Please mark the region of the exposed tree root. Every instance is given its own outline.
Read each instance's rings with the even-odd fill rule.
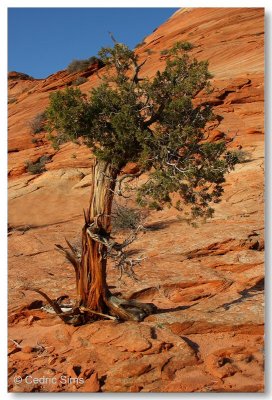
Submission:
[[[58,317],[65,323],[70,325],[77,326],[93,321],[94,319],[103,318],[114,320],[121,320],[142,321],[147,316],[156,312],[156,306],[151,303],[141,303],[134,300],[124,300],[112,295],[108,298],[105,301],[108,310],[111,315],[95,311],[87,307],[79,306],[74,307],[71,311],[63,312],[58,300],[53,300],[45,293],[39,289],[30,287],[25,287],[21,290],[27,290],[36,292],[46,299]],[[67,296],[62,296],[59,299]]]
[[[109,309],[110,313],[118,317],[119,319],[124,320],[142,321],[144,318],[153,313],[156,312],[156,306],[151,303],[141,303],[134,300],[127,300],[121,299],[115,296],[110,296],[106,301],[107,306]]]
[[[86,323],[86,319],[84,313],[81,313],[79,308],[75,307],[72,311],[67,312],[63,312],[58,302],[52,299],[45,293],[39,289],[34,288],[30,287],[25,287],[21,289],[24,290],[28,290],[33,291],[39,294],[47,300],[47,301],[53,309],[58,317],[62,319],[62,321],[66,323],[67,324],[77,326]]]
[[[82,231],[81,249],[79,250],[65,239],[68,247],[67,249],[57,244],[56,249],[61,252],[72,265],[75,273],[77,299],[75,305],[71,310],[64,312],[57,300],[52,300],[48,295],[39,289],[31,288],[25,290],[32,290],[44,297],[56,313],[66,324],[80,325],[102,318],[118,320],[142,321],[145,317],[155,312],[156,308],[153,304],[143,304],[133,300],[124,300],[112,295],[107,285],[106,276],[107,258],[111,257],[120,273],[125,273],[135,279],[133,268],[141,262],[142,258],[132,259],[127,248],[136,238],[141,226],[136,229],[128,238],[121,243],[117,243],[110,235],[111,227],[111,214],[112,202],[115,189],[118,170],[106,161],[96,160],[93,166],[93,176],[91,188],[90,202],[88,210],[84,211],[84,224]],[[127,178],[134,177],[126,175],[120,178],[120,184]]]
[[[132,260],[127,257],[129,253],[123,250],[136,239],[139,228],[134,232],[122,243],[118,243],[112,240],[109,235],[104,230],[99,227],[98,216],[96,222],[90,223],[89,212],[84,212],[85,220],[85,225],[83,229],[83,248],[92,249],[88,255],[87,264],[93,268],[87,275],[82,273],[85,266],[83,262],[85,255],[80,252],[66,239],[65,239],[69,249],[66,249],[60,245],[56,245],[56,249],[65,255],[66,259],[73,265],[75,271],[78,309],[85,313],[87,320],[90,316],[111,317],[120,320],[142,321],[145,317],[157,311],[155,305],[149,303],[145,304],[132,300],[126,300],[112,295],[106,283],[105,270],[105,264],[106,260],[103,256],[103,254],[111,257],[115,262],[115,266],[119,268],[121,274],[127,270],[127,274],[131,277],[134,277],[133,266],[141,261],[141,259]],[[92,293],[93,297],[85,297],[84,292],[82,289],[86,283],[88,284],[87,293]],[[82,275],[84,279],[84,285],[80,282]],[[92,259],[93,254],[98,255],[96,259]],[[97,277],[98,281],[94,282]],[[91,279],[89,283],[88,279]]]

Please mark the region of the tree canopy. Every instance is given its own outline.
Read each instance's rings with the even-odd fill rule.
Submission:
[[[232,169],[238,160],[237,156],[227,149],[227,144],[225,140],[214,143],[205,140],[205,125],[214,118],[210,105],[194,105],[194,98],[199,92],[209,90],[211,75],[208,70],[208,62],[197,60],[189,55],[192,45],[186,42],[176,44],[167,51],[167,60],[164,69],[156,72],[155,77],[149,78],[141,75],[145,60],[140,63],[137,55],[125,45],[116,42],[112,48],[102,48],[98,55],[105,65],[106,70],[102,75],[100,84],[87,95],[83,94],[79,88],[68,87],[63,91],[54,92],[50,96],[50,104],[47,109],[48,129],[57,132],[55,139],[59,144],[71,140],[76,141],[80,136],[98,159],[110,164],[119,173],[129,160],[137,163],[141,173],[148,172],[148,179],[137,189],[137,200],[140,204],[159,209],[167,204],[182,210],[184,203],[191,209],[193,216],[209,217],[213,212],[211,204],[219,201],[223,191],[222,185],[225,180],[225,174]],[[178,199],[172,193],[178,193]]]

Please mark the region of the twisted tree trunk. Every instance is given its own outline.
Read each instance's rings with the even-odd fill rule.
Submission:
[[[110,234],[111,222],[111,211],[114,192],[118,171],[109,164],[103,161],[96,161],[93,167],[93,177],[91,190],[90,203],[88,211],[85,215],[85,224],[82,230],[82,255],[77,280],[77,286],[79,305],[86,307],[99,312],[107,312],[107,300],[109,296],[109,290],[106,281],[107,247],[103,242],[103,238],[107,238]]]
[[[150,303],[145,304],[132,300],[125,300],[111,294],[106,281],[107,254],[109,247],[120,246],[115,242],[110,242],[111,218],[111,211],[117,177],[119,171],[110,164],[97,159],[93,166],[93,177],[91,189],[90,202],[88,211],[84,213],[85,219],[85,223],[82,230],[82,247],[81,258],[76,252],[73,246],[67,241],[66,241],[71,251],[65,249],[60,245],[56,245],[57,249],[64,253],[67,259],[71,262],[74,267],[76,276],[77,300],[77,304],[70,317],[64,320],[68,323],[77,324],[84,323],[89,314],[104,316],[112,315],[122,320],[132,320],[139,321],[155,311],[156,307]]]

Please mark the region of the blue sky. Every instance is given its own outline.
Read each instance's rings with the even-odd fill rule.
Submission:
[[[26,73],[36,78],[44,78],[53,73],[65,68],[74,59],[82,59],[95,55],[102,46],[113,45],[108,33],[112,32],[117,40],[125,43],[132,48],[155,29],[164,22],[175,12],[178,8],[8,8],[8,70]]]

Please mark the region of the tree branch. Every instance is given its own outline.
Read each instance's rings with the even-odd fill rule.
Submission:
[[[68,251],[69,250],[64,249],[61,245],[57,244],[55,244],[56,249],[60,252],[64,254],[66,258],[73,266],[77,277],[79,273],[79,259],[77,254],[76,254],[74,249],[66,239],[66,241],[70,249],[72,250],[73,254]]]
[[[149,120],[145,121],[143,125],[144,129],[148,127],[158,120],[165,107],[167,102],[166,101],[162,103],[161,103],[156,113],[154,114],[153,114]]]
[[[140,70],[145,63],[146,63],[147,59],[146,59],[140,64],[138,64],[136,58],[133,59],[134,69],[134,75],[132,79],[132,82],[136,84],[141,80],[143,79],[138,78],[138,73],[139,75]]]
[[[116,194],[120,196],[123,196],[122,191],[122,183],[127,179],[129,179],[129,183],[130,182],[141,175],[142,175],[144,171],[142,170],[141,170],[134,174],[130,173],[129,173],[122,176],[117,180],[117,189]]]
[[[117,40],[115,39],[112,32],[108,32],[111,38],[114,43],[114,44],[118,44]]]

